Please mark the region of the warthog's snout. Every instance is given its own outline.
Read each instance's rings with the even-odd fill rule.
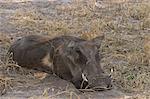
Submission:
[[[82,74],[82,78],[85,83],[86,81],[86,85],[82,86],[83,87],[86,89],[92,89],[98,91],[107,90],[112,89],[113,85],[112,87],[112,80],[111,75],[107,76],[109,75],[103,74],[90,76],[86,76],[83,72]]]
[[[83,79],[85,81],[87,82],[87,86],[86,84],[85,89],[87,88],[88,89],[92,89],[98,91],[107,90],[112,89],[113,85],[112,87],[112,81],[111,83],[112,79],[110,76],[104,75],[106,76],[102,75],[98,75],[100,76],[96,76],[90,77],[88,80],[87,77],[84,76]],[[84,79],[86,78],[87,79],[86,80]]]

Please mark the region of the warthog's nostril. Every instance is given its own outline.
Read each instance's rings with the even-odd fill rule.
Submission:
[[[109,89],[113,87],[110,83],[109,85],[107,85],[108,90]]]

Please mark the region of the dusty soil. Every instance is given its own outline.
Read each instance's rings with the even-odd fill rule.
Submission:
[[[56,98],[85,99],[83,98],[92,99],[150,99],[150,68],[149,61],[150,53],[149,55],[150,49],[149,41],[150,35],[150,5],[149,1],[139,0],[118,0],[118,2],[113,0],[108,0],[100,2],[94,2],[97,0],[88,0],[84,1],[80,0],[73,0],[72,2],[68,0],[47,0],[43,1],[39,0],[0,0],[0,96],[1,99],[24,99],[29,98],[33,99],[50,98]],[[43,73],[37,73],[37,71],[29,70],[22,68],[12,61],[10,56],[6,55],[8,49],[11,43],[15,40],[25,35],[29,35],[30,34],[35,34],[48,35],[52,37],[52,38],[61,35],[68,35],[79,36],[83,38],[90,39],[98,35],[105,35],[105,39],[100,49],[103,56],[101,64],[107,73],[111,73],[114,79],[114,89],[106,91],[96,92],[87,92],[88,90],[82,93],[76,89],[72,84],[57,77],[53,75],[47,75]]]

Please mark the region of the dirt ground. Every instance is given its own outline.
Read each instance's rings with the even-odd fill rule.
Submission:
[[[40,98],[53,99],[57,98],[66,99],[124,99],[150,99],[150,4],[149,0],[44,0],[0,0],[0,99],[27,99],[25,98],[33,99],[42,99]],[[96,92],[91,92],[87,90],[82,93],[74,87],[71,83],[66,81],[59,78],[54,75],[50,75],[43,73],[39,73],[39,72],[22,68],[12,61],[11,56],[8,56],[7,53],[9,46],[17,39],[23,36],[31,34],[47,35],[52,38],[57,36],[64,35],[70,35],[88,39],[94,38],[98,35],[105,35],[105,38],[100,49],[102,56],[101,64],[105,71],[112,74],[114,86],[114,89],[106,91]]]

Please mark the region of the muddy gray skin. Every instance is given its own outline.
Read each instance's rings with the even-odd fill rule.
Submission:
[[[13,52],[13,58],[20,66],[25,67],[31,69],[35,69],[41,71],[47,72],[48,73],[52,73],[52,72],[59,76],[61,78],[71,82],[79,89],[80,88],[91,88],[95,90],[100,90],[111,89],[112,85],[111,84],[111,77],[105,74],[101,67],[99,63],[100,59],[99,50],[98,50],[103,39],[103,36],[97,37],[89,41],[75,37],[69,36],[62,36],[51,39],[47,37],[34,35],[30,36],[24,37],[14,42],[10,48],[9,52]]]

